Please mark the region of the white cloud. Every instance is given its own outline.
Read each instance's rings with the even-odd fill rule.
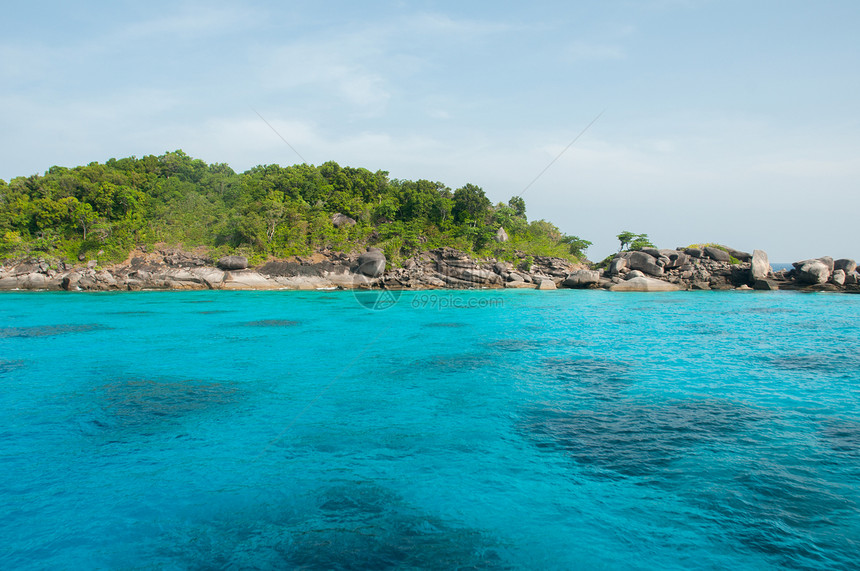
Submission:
[[[257,47],[252,58],[256,63],[257,79],[267,92],[283,92],[286,97],[296,89],[305,88],[315,91],[319,95],[309,94],[312,100],[323,101],[332,94],[336,94],[342,102],[351,106],[352,111],[376,115],[383,113],[391,96],[384,78],[379,72],[369,67],[365,62],[373,62],[379,51],[377,47],[358,38],[346,38],[333,40],[296,42],[279,48]]]

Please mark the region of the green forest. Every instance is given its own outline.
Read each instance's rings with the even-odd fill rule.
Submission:
[[[418,252],[448,245],[473,254],[511,260],[520,255],[548,255],[582,260],[589,241],[565,234],[546,220],[527,221],[525,201],[519,196],[494,206],[481,188],[470,183],[453,190],[439,182],[390,179],[387,172],[340,166],[334,161],[320,165],[258,166],[239,174],[223,163],[208,164],[179,150],[163,154],[117,159],[70,168],[55,166],[43,174],[0,181],[0,258],[10,260],[36,257],[73,263],[88,258],[110,263],[124,260],[134,248],[162,244],[189,249],[204,246],[215,256],[234,253],[245,255],[253,261],[307,254],[324,249],[351,252],[374,246],[382,248],[393,265]],[[509,234],[509,241],[500,244],[494,238],[500,226]],[[335,225],[333,218],[338,212],[354,220]]]

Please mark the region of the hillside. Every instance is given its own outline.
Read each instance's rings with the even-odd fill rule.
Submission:
[[[158,156],[130,157],[70,168],[54,166],[42,175],[14,178],[8,183],[0,179],[0,258],[8,261],[35,258],[73,263],[88,260],[108,263],[124,260],[134,248],[164,244],[188,249],[204,247],[213,255],[241,254],[257,262],[327,250],[358,252],[372,245],[383,249],[390,264],[396,267],[406,258],[434,248],[452,247],[473,255],[512,260],[526,256],[553,256],[579,261],[590,243],[576,236],[565,236],[550,221],[526,219],[526,204],[520,196],[494,206],[481,188],[469,183],[453,191],[440,182],[390,179],[387,172],[340,166],[333,161],[318,165],[261,165],[239,174],[223,163],[208,164],[179,150]],[[494,238],[501,227],[510,239],[501,243]]]

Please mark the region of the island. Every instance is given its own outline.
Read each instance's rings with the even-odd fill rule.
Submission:
[[[826,257],[797,261],[792,269],[773,272],[765,251],[746,252],[712,242],[669,249],[657,249],[644,234],[620,233],[621,251],[595,264],[584,256],[590,241],[563,233],[548,220],[528,220],[521,195],[494,206],[480,187],[468,183],[454,191],[440,182],[390,179],[387,172],[348,167],[330,161],[321,165],[262,165],[238,174],[225,164],[208,164],[179,150],[158,156],[132,157],[70,168],[54,166],[43,174],[0,181],[0,290],[55,290],[78,291],[217,289],[440,289],[504,288],[551,290],[566,288],[616,291],[747,290],[860,291],[856,261]]]

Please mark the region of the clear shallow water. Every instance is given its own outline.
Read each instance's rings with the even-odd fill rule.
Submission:
[[[478,568],[617,569],[856,568],[860,559],[860,295],[718,292],[620,295],[597,291],[403,293],[393,308],[369,311],[348,292],[222,292],[90,294],[5,294],[0,297],[0,565],[3,569]]]

